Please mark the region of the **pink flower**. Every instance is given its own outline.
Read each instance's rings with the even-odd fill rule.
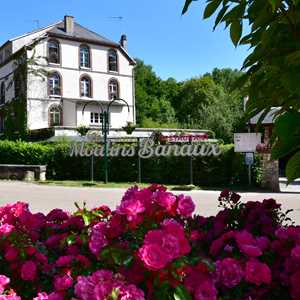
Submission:
[[[217,291],[214,285],[212,280],[208,280],[201,282],[197,287],[194,294],[194,299],[197,300],[217,300]]]
[[[176,203],[176,196],[171,193],[162,191],[157,191],[155,194],[155,198],[158,205],[165,209],[169,212],[171,212],[173,208],[173,207]]]
[[[114,275],[111,271],[103,270],[99,270],[89,276],[79,276],[76,283],[75,288],[76,299],[81,300],[102,300],[111,299],[112,293],[114,290],[118,295],[118,300],[145,300],[143,291],[139,289],[133,285],[127,285],[126,283],[119,274]]]
[[[117,287],[119,293],[118,300],[145,300],[144,293],[141,289],[138,289],[135,285],[131,284],[132,285],[122,285],[119,287]]]
[[[54,286],[57,291],[61,291],[66,290],[72,286],[73,282],[73,278],[67,275],[63,275],[65,276],[58,277],[58,276],[54,278]]]
[[[138,199],[134,198],[132,198],[121,202],[120,206],[116,209],[119,214],[126,215],[128,221],[132,221],[136,219],[138,215],[139,214],[144,212],[145,211],[145,207],[142,201]]]
[[[4,224],[0,226],[0,234],[8,234],[12,232],[14,228],[14,226],[9,224]]]
[[[40,293],[38,293],[37,297],[33,298],[33,300],[48,300],[49,298],[48,299],[48,294],[44,292]]]
[[[140,257],[147,267],[151,269],[157,269],[157,267],[151,267],[151,263],[145,261],[146,259],[141,256],[142,255],[153,255],[147,252],[155,246],[158,250],[159,247],[160,252],[164,253],[162,260],[158,265],[165,267],[167,263],[190,252],[190,246],[185,236],[185,233],[183,228],[180,224],[175,221],[171,220],[165,220],[162,225],[162,229],[154,230],[149,231],[146,235],[144,241],[144,246],[152,246],[150,247],[143,247],[139,250],[143,253]],[[155,256],[153,259],[156,260]]]
[[[252,234],[245,230],[238,232],[235,235],[236,240],[240,250],[246,255],[250,257],[257,257],[262,255],[262,251],[261,250],[258,246],[258,244],[254,237],[253,238]]]
[[[243,277],[243,271],[240,264],[238,260],[231,258],[225,258],[225,259],[217,261],[216,264],[216,273],[217,279],[220,283],[229,288],[231,288],[239,284],[241,281]]]
[[[291,288],[290,289],[290,293],[292,297],[293,300],[299,300],[300,298],[300,271],[299,271],[295,273],[290,277],[290,284]]]
[[[194,268],[189,270],[187,275],[184,281],[184,285],[190,293],[194,296],[193,299],[198,300],[216,300],[217,298],[217,291],[215,287],[212,279],[210,275],[201,271],[196,268]]]
[[[251,259],[246,263],[245,274],[245,280],[258,286],[264,283],[265,284],[270,284],[271,282],[271,272],[269,266],[264,263],[262,263],[255,259]]]
[[[89,243],[89,247],[91,251],[94,255],[98,255],[103,247],[105,247],[108,243],[105,233],[106,231],[106,225],[104,222],[100,222],[93,226],[91,234]]]
[[[177,211],[181,216],[185,217],[189,217],[191,216],[195,209],[195,205],[190,196],[179,195],[178,198],[178,206]]]
[[[155,271],[158,271],[164,268],[165,268],[169,261],[169,256],[163,251],[162,247],[156,244],[146,244],[139,249],[138,254],[140,258],[148,269]]]
[[[190,244],[186,238],[184,228],[179,223],[174,220],[166,220],[162,223],[162,227],[163,229],[166,233],[174,235],[178,240],[179,242],[179,250],[180,256],[182,256],[188,254],[191,250]]]
[[[69,266],[73,261],[74,260],[74,256],[72,255],[67,255],[65,256],[61,256],[56,260],[55,265],[58,267],[62,267]]]
[[[15,248],[11,246],[9,246],[6,250],[4,256],[7,261],[13,261],[17,259],[19,254],[18,250]]]
[[[22,265],[21,270],[21,277],[23,280],[30,281],[34,281],[36,279],[37,271],[37,267],[35,263],[36,262],[31,261],[27,261]]]
[[[5,289],[6,286],[10,283],[10,279],[4,275],[0,275],[0,293],[2,293]]]
[[[293,258],[298,261],[300,262],[300,245],[299,245],[295,247],[294,247],[291,252],[291,254],[292,258]]]

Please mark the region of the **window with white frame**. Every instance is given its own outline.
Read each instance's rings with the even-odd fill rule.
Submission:
[[[52,126],[58,126],[62,125],[62,111],[60,106],[58,105],[54,105],[50,107],[49,112],[49,125]]]
[[[101,113],[97,112],[91,112],[90,115],[90,124],[97,125],[101,124],[103,121],[103,117]]]
[[[109,100],[111,100],[118,99],[119,97],[119,85],[117,80],[115,79],[111,79],[109,82],[108,86],[109,94]]]
[[[118,58],[117,51],[113,49],[110,49],[108,53],[108,70],[114,72],[118,72]]]
[[[80,79],[80,93],[81,97],[91,97],[91,79],[89,77],[85,76]]]
[[[48,59],[49,63],[58,64],[60,64],[60,46],[58,41],[56,40],[50,40],[48,43]]]
[[[61,79],[59,74],[57,73],[51,73],[48,79],[48,87],[49,95],[52,96],[61,96]]]
[[[89,68],[91,67],[90,60],[90,50],[88,46],[87,46],[84,45],[80,47],[80,67],[85,68]]]

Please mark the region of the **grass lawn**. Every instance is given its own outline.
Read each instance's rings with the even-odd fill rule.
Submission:
[[[90,182],[92,181],[68,180],[61,180],[63,181],[55,180],[48,180],[46,181],[39,181],[38,184],[45,185],[67,186],[70,187],[83,187],[106,188],[128,188],[137,185],[140,187],[146,187],[150,185],[150,183],[124,182],[122,183],[113,182],[106,183],[99,181]],[[266,190],[262,190],[261,188],[253,186],[243,185],[214,186],[207,187],[202,185],[201,187],[192,185],[165,185],[168,189],[174,191],[178,190],[182,191],[199,190],[210,190],[221,191],[225,189],[229,189],[233,191],[240,192],[266,192]]]
[[[90,182],[92,181],[61,180],[63,181],[55,180],[48,180],[46,181],[39,181],[38,184],[45,185],[70,186],[68,187],[85,187],[106,188],[128,188],[132,186],[137,185],[140,187],[146,187],[150,185],[150,183],[142,183],[130,182],[122,183],[110,182],[106,184],[104,182],[98,181]],[[191,190],[200,189],[200,187],[192,186],[194,185],[177,185],[179,186],[171,185],[165,185],[167,186],[169,190]]]

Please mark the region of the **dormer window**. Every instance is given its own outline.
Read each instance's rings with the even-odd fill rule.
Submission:
[[[48,59],[49,63],[58,64],[60,64],[60,45],[58,41],[56,40],[51,40],[49,41],[48,42]]]
[[[118,72],[118,58],[117,51],[113,49],[110,49],[108,53],[108,70],[114,72]]]
[[[4,104],[5,102],[5,85],[4,80],[1,84],[0,89],[0,104]]]
[[[109,82],[108,88],[109,90],[109,100],[119,99],[117,98],[119,98],[119,84],[117,80],[115,79],[111,79]]]
[[[88,46],[84,45],[80,46],[80,67],[83,68],[89,68],[91,67],[90,58],[90,48]]]
[[[80,80],[80,96],[83,97],[91,97],[92,95],[92,91],[91,93],[92,88],[91,80],[88,76],[82,76]]]
[[[50,75],[48,78],[48,84],[49,96],[61,96],[61,79],[60,75],[56,72],[51,74]]]

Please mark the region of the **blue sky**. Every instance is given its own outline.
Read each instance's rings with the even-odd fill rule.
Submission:
[[[223,67],[240,68],[247,53],[247,48],[235,48],[231,43],[228,32],[220,28],[213,32],[213,20],[203,20],[202,16],[205,0],[200,0],[193,3],[187,15],[181,17],[181,10],[185,0],[68,0],[67,0],[14,0],[9,1],[1,1],[0,22],[0,40],[1,44],[10,38],[32,30],[36,28],[35,20],[39,20],[40,26],[45,26],[62,19],[65,14],[73,15],[78,23],[109,38],[118,41],[122,33],[126,33],[128,37],[128,46],[130,55],[143,59],[147,64],[151,64],[158,75],[162,78],[174,77],[178,80],[184,80],[210,71],[215,67],[221,68]],[[122,20],[112,18],[122,16]]]

